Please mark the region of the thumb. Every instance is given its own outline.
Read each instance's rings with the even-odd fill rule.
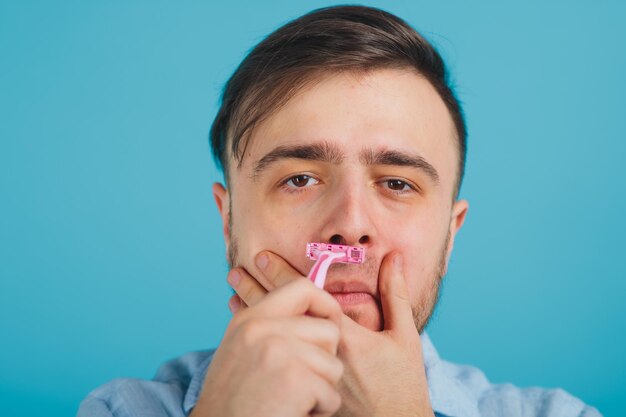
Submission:
[[[401,254],[391,254],[386,256],[382,263],[379,281],[379,287],[384,323],[384,330],[398,336],[412,334],[416,332],[410,300],[409,293],[403,271],[403,260]]]

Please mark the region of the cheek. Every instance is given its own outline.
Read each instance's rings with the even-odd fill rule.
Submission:
[[[413,217],[410,222],[405,222],[399,228],[397,224],[390,222],[380,229],[385,234],[384,239],[389,248],[389,252],[396,251],[401,253],[403,257],[403,268],[410,296],[412,300],[418,299],[432,287],[432,282],[438,270],[441,258],[441,249],[444,243],[447,229],[444,225],[445,222],[441,219],[441,212],[437,213],[433,212],[429,214],[424,213]]]
[[[262,250],[268,250],[280,256],[304,275],[308,272],[313,262],[305,257],[306,243],[311,241],[315,227],[311,223],[304,220],[306,216],[285,215],[276,210],[271,205],[252,201],[241,202],[238,206],[247,208],[239,211],[233,206],[233,235],[237,241],[239,264],[251,271],[256,270],[253,266],[254,257]]]

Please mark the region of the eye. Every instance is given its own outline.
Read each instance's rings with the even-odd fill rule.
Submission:
[[[302,188],[314,185],[320,182],[313,177],[304,174],[300,174],[289,178],[283,183],[289,188]]]
[[[409,182],[401,179],[395,178],[385,179],[379,183],[389,192],[396,195],[407,195],[414,192],[417,192],[418,190],[416,186]]]

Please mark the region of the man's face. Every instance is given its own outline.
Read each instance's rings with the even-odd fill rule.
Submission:
[[[445,271],[456,233],[463,223],[467,207],[466,201],[453,201],[458,155],[454,125],[445,105],[431,84],[413,71],[389,69],[363,74],[345,73],[328,77],[301,92],[254,130],[240,167],[230,158],[230,190],[216,184],[214,192],[224,223],[224,233],[231,265],[244,267],[253,275],[260,276],[253,259],[261,250],[269,250],[281,256],[305,276],[314,262],[305,257],[306,242],[326,242],[366,247],[366,259],[363,265],[332,265],[324,287],[340,302],[344,312],[360,324],[373,330],[382,330],[383,322],[378,285],[380,265],[383,258],[391,252],[401,252],[417,329],[423,330],[437,301],[439,282]]]

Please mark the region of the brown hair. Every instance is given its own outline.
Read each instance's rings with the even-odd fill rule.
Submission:
[[[465,168],[467,133],[462,109],[449,84],[448,74],[443,60],[435,48],[414,29],[397,16],[376,8],[361,6],[335,6],[315,10],[289,22],[272,33],[249,52],[224,87],[220,108],[213,122],[210,133],[212,152],[228,183],[228,148],[239,166],[243,157],[252,131],[256,125],[278,110],[299,91],[322,76],[345,71],[364,72],[385,68],[414,69],[432,84],[449,110],[456,129],[459,153],[457,178],[455,186],[455,199],[458,195]]]

